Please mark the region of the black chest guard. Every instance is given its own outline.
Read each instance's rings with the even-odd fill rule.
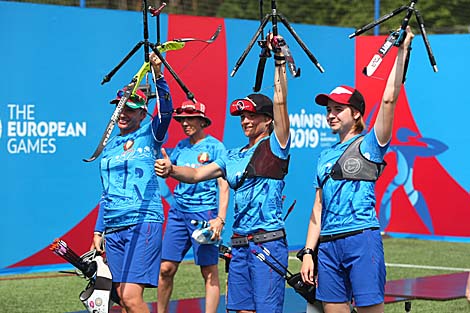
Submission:
[[[323,182],[322,187],[329,177],[335,180],[343,180],[341,179],[352,180],[376,181],[382,173],[386,165],[385,161],[378,163],[369,160],[364,157],[360,151],[360,144],[365,137],[360,136],[349,145],[334,165],[330,173]]]
[[[282,159],[273,154],[270,147],[270,138],[262,141],[255,150],[241,178],[233,189],[237,190],[244,182],[246,178],[261,177],[270,178],[274,179],[281,180],[287,175],[288,171],[288,166],[290,158],[290,154],[287,159]]]

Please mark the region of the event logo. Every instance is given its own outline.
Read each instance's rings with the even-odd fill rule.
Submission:
[[[6,138],[6,150],[11,154],[54,154],[57,150],[57,139],[63,137],[73,137],[86,136],[86,122],[47,121],[40,121],[36,120],[36,106],[32,104],[23,105],[17,104],[7,104],[7,112],[8,120],[4,123],[5,133],[2,137],[2,128],[0,120],[0,138]]]
[[[309,113],[307,114],[305,109],[301,109],[299,114],[289,114],[290,124],[291,148],[304,148],[329,147],[338,140],[337,136],[332,134],[326,119],[326,115],[319,113]]]

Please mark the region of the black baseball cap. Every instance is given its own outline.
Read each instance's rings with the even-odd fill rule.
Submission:
[[[243,111],[246,111],[254,113],[264,114],[272,118],[273,118],[273,104],[272,100],[268,97],[262,94],[251,94],[246,97],[242,99],[237,99],[232,102],[230,106],[230,114],[233,116],[237,116],[241,115]]]

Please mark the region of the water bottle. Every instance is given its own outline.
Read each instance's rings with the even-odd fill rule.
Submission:
[[[209,222],[205,221],[203,221],[191,220],[191,224],[195,226],[199,226],[198,228],[194,230],[192,234],[192,238],[196,240],[199,244],[216,244],[221,240],[211,240],[212,235],[213,237],[213,232],[214,231],[210,230],[210,226]]]

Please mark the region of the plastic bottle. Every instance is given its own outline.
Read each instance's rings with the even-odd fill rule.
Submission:
[[[195,226],[199,226],[198,228],[194,230],[192,234],[192,238],[196,240],[199,244],[217,244],[221,241],[219,240],[211,240],[212,235],[213,237],[213,232],[214,231],[210,230],[210,226],[209,222],[205,221],[203,221],[191,220],[191,224]]]

